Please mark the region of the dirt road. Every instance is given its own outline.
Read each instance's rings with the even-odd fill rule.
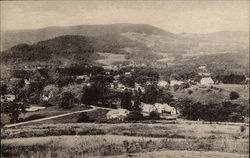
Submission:
[[[22,122],[11,124],[6,125],[3,127],[8,128],[13,127],[21,125],[24,125],[30,123],[38,122],[48,120],[57,118],[67,116],[73,114],[79,113],[92,111],[98,109],[112,110],[114,109],[109,108],[105,108],[93,106],[89,106],[92,108],[90,109],[84,110],[72,112],[58,115],[48,117],[34,120],[23,122]]]

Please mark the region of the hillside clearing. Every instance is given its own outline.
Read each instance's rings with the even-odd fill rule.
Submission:
[[[127,61],[127,59],[125,59],[125,55],[121,54],[117,54],[105,53],[98,53],[100,56],[104,58],[104,59],[95,60],[97,61],[95,62],[105,65],[112,65],[113,63]]]

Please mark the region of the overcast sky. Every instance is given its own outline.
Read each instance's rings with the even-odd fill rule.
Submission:
[[[26,1],[20,2],[9,1],[1,2],[1,29],[4,30],[27,29],[33,29],[51,26],[63,26],[89,24],[99,24],[122,23],[137,23],[150,24],[171,32],[178,33],[182,32],[197,33],[205,33],[228,30],[233,31],[249,31],[249,1],[220,1],[215,1],[145,1],[97,1],[92,2],[86,1],[75,1],[71,2],[67,1],[41,1],[37,2],[33,1]]]

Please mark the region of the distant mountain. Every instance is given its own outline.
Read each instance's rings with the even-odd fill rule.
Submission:
[[[136,47],[143,48],[147,49],[145,45],[141,43],[133,41],[125,37],[118,35],[112,34],[107,35],[91,37],[75,35],[66,35],[39,42],[31,45],[25,44],[20,44],[13,47],[7,50],[2,53],[2,59],[3,63],[8,64],[32,63],[43,62],[48,64],[52,64],[65,65],[78,63],[79,64],[89,64],[100,58],[97,52],[106,52],[116,54],[124,54],[128,53],[123,49],[128,47],[131,48]]]
[[[183,33],[182,36],[185,37],[186,37],[198,40],[211,42],[222,43],[232,43],[237,44],[248,45],[249,43],[249,32],[237,31],[219,31],[221,32],[216,32],[205,34],[201,34]]]
[[[171,38],[182,38],[179,36],[174,34],[153,26],[145,24],[131,24],[124,23],[120,24],[100,25],[81,25],[77,26],[57,27],[49,27],[40,29],[30,30],[5,31],[2,32],[2,50],[5,50],[10,48],[16,45],[24,43],[28,44],[32,44],[41,41],[64,35],[72,35],[95,36],[101,36],[109,34],[119,34],[129,32],[133,32],[143,34],[152,35],[152,34],[156,35],[167,36]]]
[[[238,32],[226,31],[207,34],[194,34],[184,33],[177,35],[153,26],[144,24],[113,24],[111,25],[86,25],[62,27],[50,27],[42,29],[32,30],[8,31],[3,33],[2,43],[5,50],[2,54],[2,60],[5,64],[30,63],[65,65],[73,64],[96,63],[96,60],[100,60],[108,56],[110,57],[108,64],[109,63],[113,63],[112,58],[115,54],[125,60],[131,60],[140,63],[160,63],[164,65],[174,65],[191,63],[200,56],[209,56],[203,59],[209,62],[208,58],[212,55],[217,57],[217,54],[228,54],[233,53],[237,55],[239,52],[244,59],[249,52],[249,34],[246,32]],[[223,55],[219,55],[220,61],[222,64],[224,60]],[[111,53],[114,55],[104,55],[99,53]],[[236,57],[234,56],[229,56],[230,59]]]

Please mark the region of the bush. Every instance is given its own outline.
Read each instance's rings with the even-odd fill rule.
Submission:
[[[152,111],[151,113],[150,111],[149,118],[149,119],[154,120],[159,120],[160,118],[160,114],[156,111]]]
[[[232,91],[229,96],[230,96],[231,101],[232,100],[235,100],[239,98],[239,94],[237,92],[233,91]]]
[[[245,126],[240,126],[240,131],[243,132],[247,129],[246,128]]]
[[[125,119],[126,120],[131,121],[135,121],[144,120],[144,116],[140,113],[142,112],[136,111],[132,111],[132,113],[131,111]]]
[[[79,117],[77,121],[78,123],[85,122],[90,122],[90,120],[89,116],[85,113],[81,113],[79,116]]]
[[[194,92],[192,90],[188,90],[188,94],[192,94]]]
[[[180,90],[183,89],[189,88],[190,87],[189,83],[182,83],[179,87]]]
[[[177,91],[179,89],[179,85],[174,85],[173,87],[174,91]]]

